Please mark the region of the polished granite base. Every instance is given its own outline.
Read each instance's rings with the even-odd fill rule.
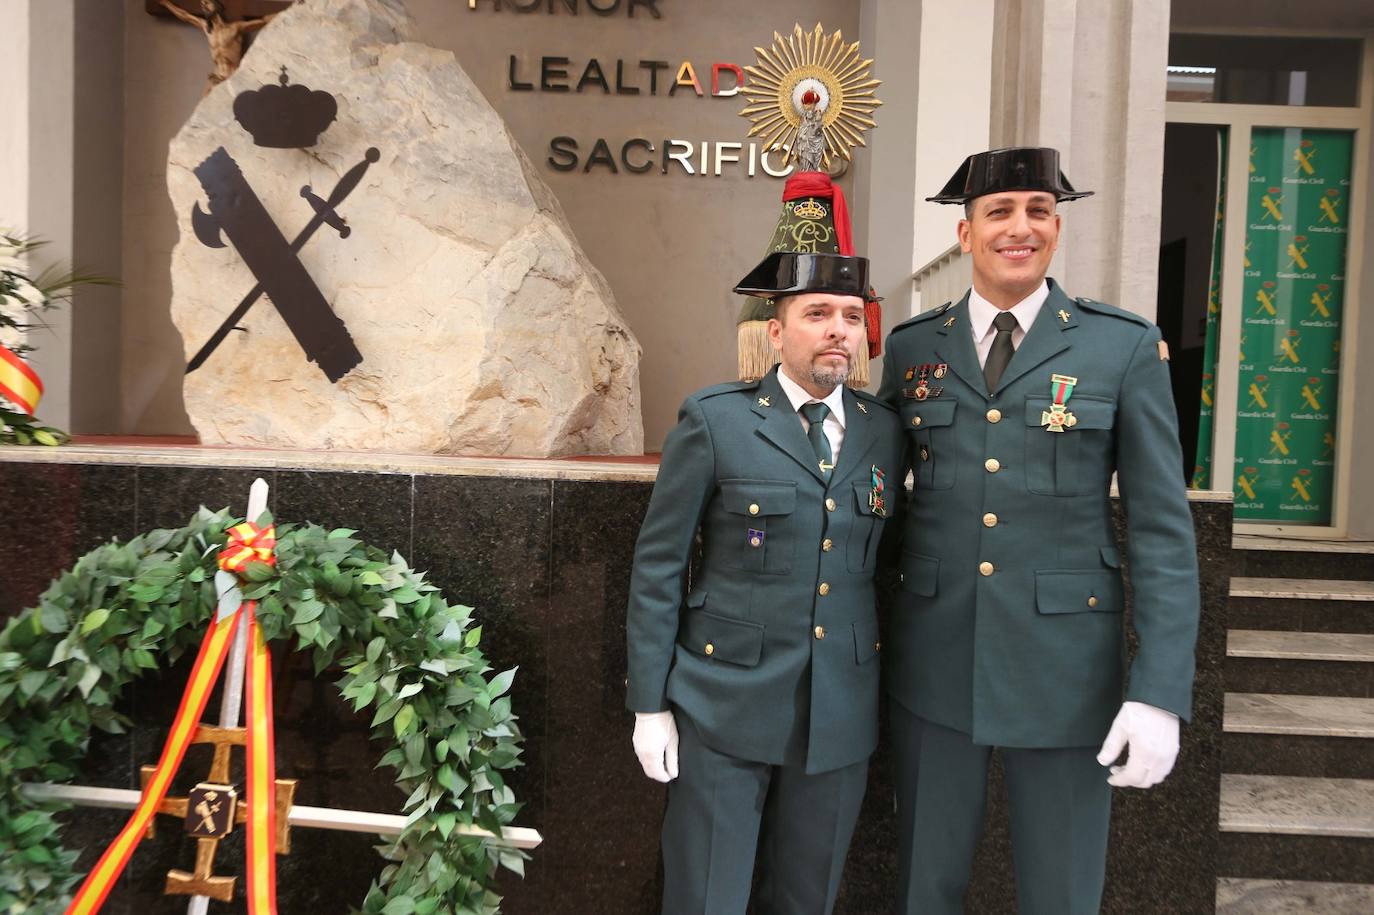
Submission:
[[[91,448],[67,452],[0,449],[0,501],[10,516],[26,518],[26,536],[36,549],[0,551],[0,617],[30,605],[51,578],[97,544],[161,525],[182,525],[199,505],[242,507],[250,481],[261,474],[271,486],[270,506],[279,519],[353,527],[366,542],[399,551],[454,599],[477,607],[488,657],[497,668],[520,665],[511,695],[526,738],[525,766],[511,779],[524,808],[518,821],[544,834],[524,878],[502,878],[508,914],[656,912],[662,887],[658,837],[666,789],[642,776],[630,746],[632,716],[622,708],[626,660],[624,614],[633,546],[655,476],[653,465],[564,461],[479,461],[375,457],[314,462],[296,455],[167,448],[148,454]],[[1205,598],[1194,715],[1175,774],[1157,790],[1116,792],[1104,912],[1205,912],[1214,902],[1226,591],[1230,567],[1230,505],[1223,501],[1193,499]],[[367,722],[349,713],[326,676],[314,679],[304,661],[277,647],[275,659],[279,774],[300,779],[300,803],[394,812],[403,800],[387,774],[372,769],[380,750],[367,739]],[[291,855],[279,863],[280,911],[336,913],[358,904],[381,865],[369,836],[296,830]],[[890,758],[879,750],[837,912],[866,914],[891,911],[897,869]],[[186,674],[176,668],[140,681],[123,705],[137,723],[131,736],[96,739],[87,760],[86,783],[134,788],[139,764],[154,762]],[[140,849],[104,911],[110,915],[181,911],[159,893],[168,867],[190,867],[193,849],[170,823]],[[995,772],[987,828],[969,895],[970,912],[1014,910],[1005,796]],[[83,810],[70,813],[66,837],[89,864],[124,821],[121,813]],[[231,841],[220,851],[220,873],[239,873],[241,854]],[[208,761],[192,755],[177,789],[205,770]],[[239,903],[212,905],[212,912],[242,912]]]

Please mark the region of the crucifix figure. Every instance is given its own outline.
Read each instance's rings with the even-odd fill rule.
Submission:
[[[241,62],[246,36],[266,25],[278,13],[274,12],[256,18],[231,20],[227,17],[221,0],[199,0],[200,14],[189,12],[170,0],[158,0],[159,5],[180,21],[195,26],[204,32],[208,41],[214,70],[208,75],[205,94],[234,73]]]

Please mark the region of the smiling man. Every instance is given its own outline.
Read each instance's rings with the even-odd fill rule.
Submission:
[[[962,300],[918,315],[890,334],[880,397],[899,410],[916,484],[902,539],[901,588],[889,632],[886,680],[891,706],[900,831],[901,912],[940,915],[960,914],[984,815],[988,764],[994,747],[1001,752],[1008,790],[1018,909],[1023,913],[1072,915],[1098,912],[1102,895],[1112,786],[1148,788],[1168,776],[1178,752],[1179,721],[1189,716],[1199,604],[1196,555],[1164,344],[1151,321],[1090,299],[1072,299],[1046,274],[1060,237],[1059,202],[1085,197],[1063,178],[1054,149],[1012,148],[971,155],[934,201],[965,205],[957,236],[972,265],[972,287]],[[1121,563],[1113,528],[1110,486],[1115,472],[1125,510],[1137,649],[1127,677]]]
[[[633,747],[647,776],[670,784],[662,837],[665,874],[664,913],[743,913],[748,906],[756,856],[759,862],[759,913],[828,913],[833,906],[864,791],[869,757],[877,743],[880,650],[873,580],[880,538],[895,509],[903,440],[894,411],[871,396],[845,387],[858,347],[866,345],[863,297],[868,289],[866,259],[827,253],[772,253],[734,289],[772,303],[766,333],[781,362],[761,380],[718,385],[688,396],[665,443],[658,476],[637,544],[628,611],[628,708],[636,713]],[[688,570],[699,531],[702,558],[688,587]]]

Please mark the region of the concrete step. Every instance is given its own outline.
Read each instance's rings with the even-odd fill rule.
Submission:
[[[1374,540],[1358,540],[1352,539],[1336,540],[1249,534],[1238,532],[1232,535],[1232,549],[1248,553],[1282,553],[1360,555],[1374,556]]]
[[[1340,633],[1245,629],[1229,631],[1224,674],[1226,690],[1237,693],[1262,693],[1360,697],[1374,697],[1374,633]],[[1325,605],[1312,605],[1307,616],[1320,617]],[[1286,602],[1289,609],[1302,606],[1301,602]],[[1374,609],[1365,603],[1355,607]],[[1365,614],[1374,620],[1374,612]],[[1301,611],[1296,622],[1301,625]]]
[[[1245,693],[1228,693],[1224,697],[1223,729],[1224,733],[1282,735],[1312,737],[1374,738],[1374,699],[1324,696]]]
[[[1339,737],[1300,737],[1260,733],[1225,733],[1221,740],[1221,770],[1226,773],[1255,775],[1374,779],[1374,749],[1368,740]]]
[[[1314,661],[1374,663],[1374,634],[1276,631],[1268,630],[1234,630],[1228,631],[1227,656],[1231,658],[1257,658]]]
[[[1275,630],[1338,633],[1374,633],[1374,603],[1359,601],[1336,601],[1324,602],[1299,600],[1230,598],[1227,610],[1227,625],[1233,629]]]
[[[1357,580],[1374,580],[1374,541],[1316,541],[1294,538],[1277,538],[1238,534],[1233,536],[1232,574],[1239,576]]]
[[[1233,774],[1222,773],[1221,782],[1219,826],[1222,833],[1254,833],[1270,835],[1334,837],[1368,839],[1374,838],[1374,780]]]
[[[1330,601],[1374,602],[1374,581],[1359,581],[1319,579],[1232,577],[1230,584],[1230,597],[1237,598]]]
[[[1217,882],[1216,915],[1288,915],[1292,913],[1310,913],[1314,915],[1367,915],[1374,910],[1374,885],[1362,884],[1232,878],[1219,878]]]

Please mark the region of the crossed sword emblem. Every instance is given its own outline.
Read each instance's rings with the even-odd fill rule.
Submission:
[[[362,160],[343,175],[328,198],[322,201],[307,185],[300,192],[315,214],[294,240],[288,242],[243,175],[239,166],[222,146],[193,170],[208,198],[208,213],[196,203],[191,214],[193,230],[200,241],[211,248],[224,248],[226,235],[258,281],[188,363],[186,373],[193,372],[205,362],[265,291],[310,361],[315,362],[332,382],[336,382],[363,360],[344,322],[337,316],[296,255],[322,225],[327,224],[346,239],[351,231],[336,209],[359,184],[369,165],[380,160],[379,149],[369,147]]]

